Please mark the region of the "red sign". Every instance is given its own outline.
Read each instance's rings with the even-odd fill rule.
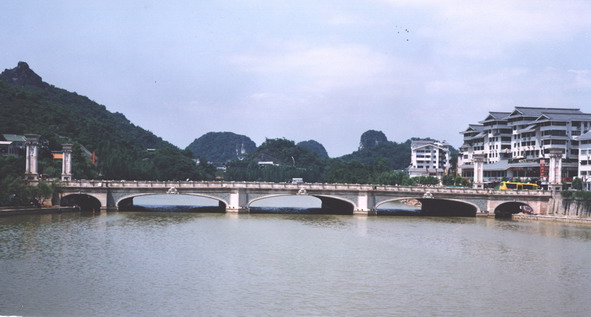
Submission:
[[[549,166],[546,166],[545,161],[546,160],[540,160],[540,177],[548,177],[549,171]]]

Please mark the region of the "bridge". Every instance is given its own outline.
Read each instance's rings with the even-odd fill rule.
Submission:
[[[500,190],[469,188],[389,186],[377,185],[309,183],[300,184],[257,182],[193,181],[115,181],[93,180],[63,180],[60,200],[62,205],[76,205],[87,210],[104,210],[111,211],[122,210],[133,205],[133,199],[140,196],[158,194],[199,196],[218,200],[220,210],[231,213],[249,213],[251,204],[256,201],[268,198],[280,196],[307,195],[321,199],[322,209],[346,214],[365,215],[375,215],[379,206],[391,202],[414,199],[421,202],[421,214],[443,216],[473,216],[479,213],[502,215],[513,214],[525,210],[529,210],[537,214],[548,214],[554,192],[538,190]]]
[[[72,144],[63,144],[62,174],[61,178],[63,191],[59,195],[60,205],[67,206],[75,205],[84,210],[123,210],[133,205],[133,199],[139,196],[155,194],[180,194],[207,197],[218,201],[220,210],[227,212],[242,213],[249,212],[251,204],[258,200],[279,196],[300,195],[314,196],[321,200],[322,209],[346,214],[375,215],[378,207],[384,203],[412,199],[418,200],[421,204],[421,214],[445,216],[473,216],[479,213],[499,215],[510,215],[524,210],[544,215],[552,212],[554,201],[553,196],[560,188],[560,174],[559,155],[554,155],[550,162],[551,168],[556,167],[556,177],[551,178],[552,191],[534,191],[492,190],[483,188],[483,157],[475,155],[474,188],[424,187],[385,186],[379,185],[307,183],[301,184],[253,182],[166,181],[162,182],[138,181],[73,180],[71,172]],[[39,181],[37,166],[40,135],[29,133],[26,137],[26,156],[25,177],[31,184]]]

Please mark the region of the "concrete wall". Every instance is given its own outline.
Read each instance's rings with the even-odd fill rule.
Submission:
[[[591,201],[580,200],[572,199],[564,199],[557,197],[550,201],[550,210],[549,214],[554,216],[577,217],[585,218],[586,217],[591,217]]]

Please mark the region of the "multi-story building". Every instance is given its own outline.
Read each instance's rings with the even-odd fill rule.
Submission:
[[[587,132],[578,138],[579,144],[578,174],[578,177],[582,179],[584,188],[586,190],[591,190],[591,132]]]
[[[441,142],[432,140],[413,140],[411,143],[411,164],[408,170],[410,177],[425,176],[434,176],[440,178],[447,172],[450,166],[450,153],[449,146],[445,141]]]
[[[485,156],[484,181],[492,181],[499,180],[504,177],[511,178],[520,177],[540,179],[547,177],[545,171],[550,155],[550,150],[562,152],[562,176],[568,179],[577,175],[579,156],[579,142],[578,137],[587,132],[591,129],[591,114],[583,113],[580,109],[564,108],[517,107],[511,112],[490,112],[488,116],[477,125],[470,125],[468,129],[460,133],[464,135],[464,143],[460,149],[458,167],[464,177],[473,177],[472,154],[481,154]]]

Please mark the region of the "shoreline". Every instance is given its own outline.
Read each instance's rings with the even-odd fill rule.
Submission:
[[[74,207],[60,206],[55,206],[51,207],[0,207],[0,217],[6,216],[23,215],[48,214],[55,214],[67,212],[75,212],[80,211],[79,208]]]
[[[567,217],[563,216],[541,215],[533,215],[515,214],[511,216],[513,220],[541,221],[550,222],[574,223],[591,225],[591,218],[585,218]]]
[[[517,214],[513,214],[510,220],[523,221],[539,221],[550,222],[571,223],[586,224],[591,225],[591,218],[581,218],[561,216],[545,215],[539,215]],[[490,213],[477,213],[475,217],[489,217],[494,218],[494,214]]]

